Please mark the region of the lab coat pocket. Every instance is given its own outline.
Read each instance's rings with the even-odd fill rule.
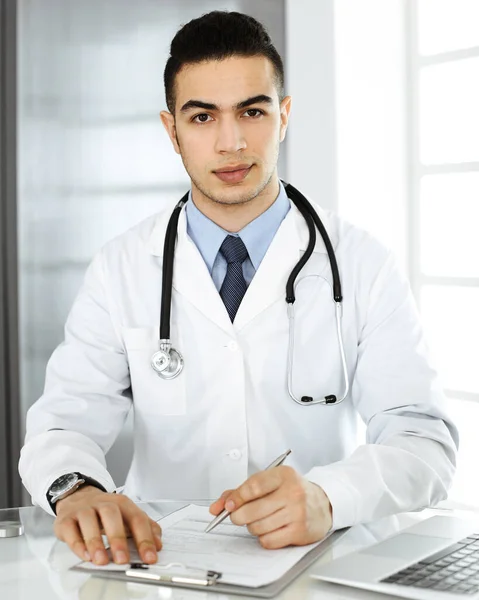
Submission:
[[[186,414],[186,396],[185,375],[182,371],[175,379],[164,380],[154,371],[151,365],[152,355],[159,350],[159,332],[158,327],[148,327],[146,328],[123,328],[122,332],[129,363],[131,384],[135,411],[156,415],[178,416]]]

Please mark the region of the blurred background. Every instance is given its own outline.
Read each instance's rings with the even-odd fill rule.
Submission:
[[[479,484],[476,465],[479,448],[479,198],[479,0],[202,0],[0,0],[0,363],[0,507],[30,503],[17,476],[18,453],[23,442],[26,410],[42,393],[46,363],[53,349],[62,340],[64,322],[90,259],[105,242],[161,208],[166,200],[183,195],[189,181],[161,125],[158,112],[165,108],[162,75],[172,37],[182,24],[212,9],[239,10],[263,21],[286,64],[286,92],[293,96],[293,113],[280,158],[280,174],[323,206],[368,230],[394,250],[410,280],[448,399],[449,408],[461,431],[459,467],[449,503],[479,506]],[[107,458],[117,486],[123,483],[131,459],[131,419]]]

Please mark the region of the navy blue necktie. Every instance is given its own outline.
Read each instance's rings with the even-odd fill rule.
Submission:
[[[224,240],[219,251],[223,255],[227,262],[227,272],[219,293],[223,301],[232,322],[233,322],[236,314],[247,288],[243,273],[243,261],[247,258],[248,254],[246,247],[240,237],[229,235]]]

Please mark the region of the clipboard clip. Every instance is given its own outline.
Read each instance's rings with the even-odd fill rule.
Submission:
[[[172,571],[173,568],[184,569],[189,569],[180,563],[170,563],[166,565],[149,565],[142,563],[132,563],[129,568],[125,573],[128,578],[161,583],[171,583],[193,585],[205,587],[215,585],[217,581],[221,578],[222,573],[211,570],[204,572],[200,572],[196,575],[191,575]],[[162,570],[166,572],[157,572]]]

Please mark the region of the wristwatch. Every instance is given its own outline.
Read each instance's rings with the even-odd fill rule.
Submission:
[[[76,491],[81,487],[85,485],[91,485],[105,492],[107,491],[104,487],[95,480],[84,475],[78,472],[65,474],[56,479],[50,487],[47,493],[47,499],[52,509],[56,513],[55,506],[56,502],[65,498]]]

